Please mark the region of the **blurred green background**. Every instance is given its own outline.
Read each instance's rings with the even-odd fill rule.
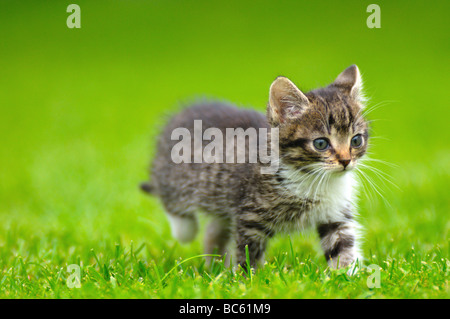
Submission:
[[[349,64],[357,63],[362,73],[370,106],[379,106],[368,115],[373,121],[373,135],[381,138],[373,139],[372,157],[396,164],[397,168],[380,165],[376,166],[390,175],[399,189],[379,182],[388,205],[377,196],[370,200],[362,195],[361,220],[367,234],[365,249],[368,254],[377,247],[388,256],[413,246],[432,247],[439,245],[448,255],[450,143],[449,116],[449,1],[376,1],[381,9],[381,29],[369,29],[366,24],[368,1],[123,1],[75,1],[81,7],[81,29],[69,29],[66,25],[68,1],[2,1],[0,6],[0,246],[3,257],[24,247],[22,254],[31,254],[33,247],[60,245],[65,249],[72,247],[95,247],[102,241],[146,241],[155,252],[172,239],[160,205],[139,192],[137,185],[147,178],[147,167],[153,153],[154,137],[163,124],[167,113],[177,109],[179,103],[201,97],[225,99],[236,104],[265,111],[270,83],[279,75],[288,76],[304,91],[329,84]],[[199,240],[191,249],[201,251]]]

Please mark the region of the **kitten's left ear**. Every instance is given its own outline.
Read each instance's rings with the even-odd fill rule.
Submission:
[[[359,69],[356,65],[351,65],[340,74],[332,84],[341,88],[347,92],[350,96],[359,101],[363,101],[362,92],[362,81]]]

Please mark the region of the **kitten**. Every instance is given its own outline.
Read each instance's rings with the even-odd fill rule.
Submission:
[[[361,258],[358,235],[358,223],[354,220],[356,183],[353,170],[366,151],[368,143],[368,124],[361,114],[363,107],[360,73],[356,65],[352,65],[341,73],[330,86],[303,93],[286,77],[277,77],[271,86],[266,116],[256,111],[240,109],[233,106],[217,102],[195,104],[173,117],[160,136],[156,155],[153,162],[151,182],[141,184],[143,190],[159,197],[164,206],[171,225],[173,236],[181,242],[188,242],[194,239],[199,227],[195,212],[200,211],[210,214],[213,218],[207,229],[204,244],[206,253],[225,254],[230,241],[234,242],[237,263],[246,269],[246,246],[251,267],[255,267],[262,260],[268,239],[280,232],[298,231],[308,227],[316,227],[326,259],[332,268],[347,267]],[[178,128],[184,128],[194,135],[194,120],[202,120],[202,134],[209,128],[216,128],[225,134],[226,128],[247,128],[266,129],[266,136],[259,130],[260,141],[271,141],[271,132],[278,129],[279,151],[278,170],[272,174],[262,174],[260,168],[265,165],[259,161],[255,163],[214,163],[196,162],[175,164],[171,157],[173,148],[179,141],[171,139],[173,131]],[[210,141],[204,140],[200,143],[193,143],[191,158],[197,150],[201,152]],[[248,141],[245,145],[247,152],[250,145]]]

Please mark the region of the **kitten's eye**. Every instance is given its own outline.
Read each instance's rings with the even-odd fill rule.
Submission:
[[[354,136],[351,140],[351,146],[354,148],[359,148],[362,144],[362,140],[363,142],[362,136],[358,134],[359,135]]]
[[[323,138],[318,138],[313,141],[313,144],[316,149],[320,151],[326,150],[329,146],[329,144],[327,140]]]

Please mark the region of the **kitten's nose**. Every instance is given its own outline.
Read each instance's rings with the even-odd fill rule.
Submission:
[[[342,159],[338,161],[343,165],[344,169],[347,167],[351,160],[349,159]]]

